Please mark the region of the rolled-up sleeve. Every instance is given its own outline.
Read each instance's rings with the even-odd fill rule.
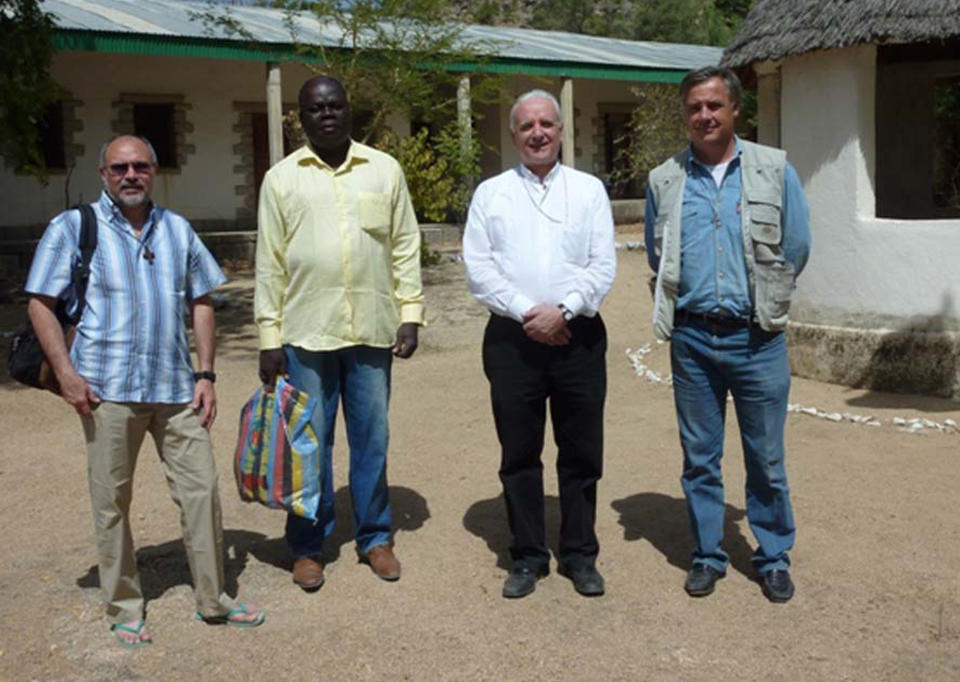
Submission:
[[[285,262],[285,236],[284,223],[272,175],[268,171],[261,187],[258,214],[258,234],[256,250],[254,305],[255,322],[258,329],[260,350],[267,350],[281,347],[284,297],[288,281],[288,274]]]

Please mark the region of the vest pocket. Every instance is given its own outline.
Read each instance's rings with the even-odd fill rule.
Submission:
[[[750,201],[749,205],[750,231],[751,238],[754,243],[755,258],[756,262],[775,262],[782,263],[784,259],[780,243],[782,234],[781,229],[781,206],[770,203]]]
[[[764,330],[773,331],[783,329],[787,323],[791,297],[794,287],[794,276],[793,269],[790,265],[783,263],[775,263],[761,264],[758,260],[755,270],[755,284],[756,288],[755,305],[759,324]]]

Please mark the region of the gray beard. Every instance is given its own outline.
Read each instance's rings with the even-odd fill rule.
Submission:
[[[149,203],[150,199],[149,195],[145,191],[141,190],[141,196],[138,198],[127,197],[120,195],[114,195],[108,191],[108,193],[115,203],[119,206],[127,208],[136,208]]]

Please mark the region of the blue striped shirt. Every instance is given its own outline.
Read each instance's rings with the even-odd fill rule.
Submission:
[[[101,399],[117,402],[188,403],[193,399],[194,387],[193,370],[185,322],[188,301],[204,296],[227,279],[185,218],[154,205],[138,239],[117,206],[104,191],[94,207],[98,220],[98,244],[92,259],[85,307],[69,357],[77,370]],[[57,215],[47,228],[37,248],[25,288],[27,293],[67,299],[69,308],[75,307],[70,284],[72,264],[79,260],[80,212],[72,210]]]

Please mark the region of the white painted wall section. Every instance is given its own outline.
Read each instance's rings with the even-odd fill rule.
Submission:
[[[810,206],[813,249],[809,263],[799,282],[791,319],[801,322],[873,329],[960,329],[960,220],[898,220],[876,218],[874,189],[875,157],[875,103],[876,49],[871,45],[813,53],[783,61],[781,91],[781,144],[802,179]]]

